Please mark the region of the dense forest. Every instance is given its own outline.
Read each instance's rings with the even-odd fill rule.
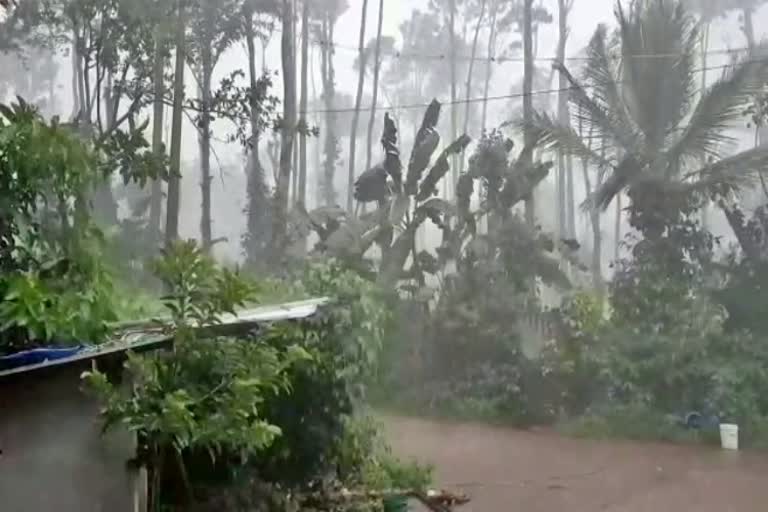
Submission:
[[[573,24],[588,17],[591,0],[423,0],[411,10],[379,0],[4,0],[0,10],[0,357],[39,347],[105,343],[122,324],[165,314],[175,342],[167,354],[129,355],[125,368],[138,382],[128,397],[97,368],[82,377],[103,405],[106,428],[128,425],[142,437],[140,464],[151,472],[151,506],[238,510],[263,502],[282,510],[293,489],[317,491],[317,486],[424,490],[430,482],[430,468],[397,460],[387,449],[372,407],[510,423],[516,426],[552,425],[570,432],[602,436],[707,440],[707,431],[668,417],[712,417],[741,424],[748,445],[767,445],[768,323],[762,307],[768,299],[768,209],[766,126],[768,63],[756,20],[765,2],[758,0],[616,0],[602,23]],[[221,336],[197,328],[254,304],[328,296],[331,312],[319,320]]]

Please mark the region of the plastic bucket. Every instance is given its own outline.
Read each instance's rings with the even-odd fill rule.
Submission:
[[[738,450],[738,425],[734,424],[720,424],[720,429],[721,445],[723,449],[730,450]]]

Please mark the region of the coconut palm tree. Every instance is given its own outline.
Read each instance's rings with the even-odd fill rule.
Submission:
[[[696,78],[697,25],[678,0],[655,0],[634,3],[626,10],[617,2],[616,13],[619,28],[614,37],[601,25],[587,47],[587,61],[578,80],[562,63],[555,65],[568,81],[574,119],[593,140],[592,145],[570,125],[561,124],[545,114],[536,113],[528,126],[537,131],[543,146],[578,157],[605,170],[607,178],[589,200],[604,209],[623,191],[631,200],[628,208],[630,224],[647,240],[663,237],[666,228],[693,213],[705,195],[725,197],[768,167],[768,150],[757,148],[726,157],[725,151],[734,140],[726,133],[729,126],[741,118],[744,105],[768,80],[768,60],[748,56],[727,69],[719,80],[700,95]]]

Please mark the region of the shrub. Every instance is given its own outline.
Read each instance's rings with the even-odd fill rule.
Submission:
[[[295,289],[310,297],[326,296],[332,299],[332,305],[323,308],[320,315],[301,324],[303,346],[313,357],[312,364],[294,367],[287,373],[291,384],[291,394],[267,397],[262,410],[271,423],[281,425],[282,435],[268,449],[261,453],[254,465],[265,479],[297,485],[305,484],[321,476],[338,472],[341,458],[341,442],[349,425],[346,418],[353,415],[363,402],[378,367],[385,327],[389,314],[382,294],[376,286],[353,272],[344,270],[337,262],[328,262],[308,265]],[[282,336],[273,337],[267,331],[259,339],[265,344],[278,347],[287,342]]]
[[[382,425],[371,416],[363,412],[347,418],[345,433],[339,444],[339,476],[346,485],[382,490],[393,489],[406,489],[425,491],[432,482],[432,468],[413,461],[403,461],[392,455],[391,450],[382,435]]]
[[[109,323],[116,318],[110,279],[101,260],[101,234],[89,224],[85,194],[99,179],[96,155],[69,129],[54,119],[47,123],[33,106],[20,99],[16,105],[0,105],[0,300],[0,354],[50,343],[69,344],[94,343],[102,340]]]
[[[580,437],[604,439],[619,438],[646,441],[690,442],[700,440],[701,436],[698,431],[688,430],[680,424],[678,419],[642,404],[615,404],[588,411],[583,415],[563,422],[559,427],[561,431],[567,434]]]
[[[126,370],[134,384],[128,393],[108,380],[106,375],[96,370],[83,374],[87,384],[104,404],[105,429],[120,425],[138,433],[142,442],[136,462],[148,468],[153,476],[152,494],[155,506],[159,499],[162,484],[168,473],[178,475],[185,503],[193,500],[194,473],[191,478],[186,461],[204,452],[210,465],[220,457],[232,465],[243,465],[253,456],[271,445],[281,433],[280,427],[266,419],[262,408],[267,397],[290,390],[289,369],[307,362],[312,358],[302,347],[302,333],[287,327],[273,332],[272,336],[292,340],[280,348],[243,339],[222,338],[208,339],[198,338],[191,322],[205,326],[216,322],[221,313],[230,312],[247,300],[251,288],[234,273],[217,267],[191,242],[179,242],[170,249],[156,265],[157,273],[169,291],[164,301],[172,316],[175,337],[172,351],[145,356],[129,355]]]

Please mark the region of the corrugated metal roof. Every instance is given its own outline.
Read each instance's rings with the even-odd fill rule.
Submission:
[[[142,328],[140,322],[134,322],[131,327],[120,329],[116,332],[115,337],[102,344],[90,346],[70,357],[0,371],[1,378],[51,367],[71,364],[80,361],[96,358],[129,350],[142,351],[153,350],[172,340],[172,335],[168,334],[162,327],[152,327],[150,322],[145,322]],[[330,302],[330,298],[317,298],[274,305],[266,305],[240,311],[235,315],[230,314],[222,315],[220,319],[220,325],[255,324],[291,320],[299,320],[313,316],[320,307]]]
[[[275,305],[269,305],[241,311],[236,315],[227,314],[221,317],[221,323],[227,325],[241,323],[249,323],[268,322],[300,319],[309,317],[315,314],[320,306],[327,304],[330,298],[317,298],[302,301],[298,301]]]

